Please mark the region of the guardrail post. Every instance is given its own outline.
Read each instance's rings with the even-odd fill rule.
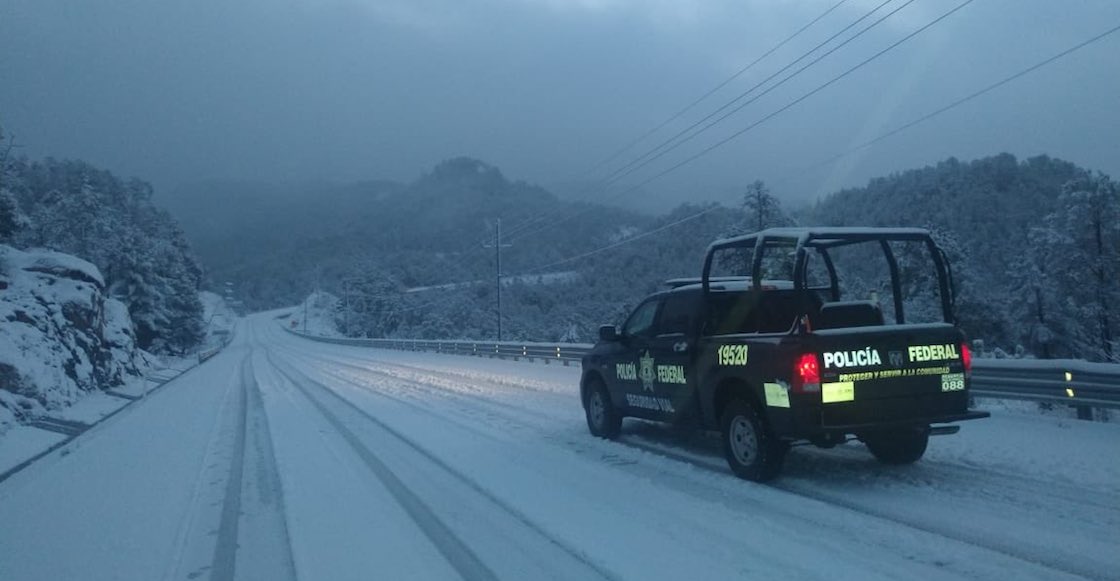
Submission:
[[[1070,404],[1077,410],[1077,418],[1083,420],[1093,420],[1093,414],[1092,407],[1084,405],[1078,405]],[[1066,393],[1068,397],[1075,398],[1076,394],[1073,384],[1073,376],[1072,372],[1067,370],[1064,373],[1066,384]]]

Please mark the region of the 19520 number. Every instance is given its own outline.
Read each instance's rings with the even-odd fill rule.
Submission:
[[[748,345],[721,345],[717,351],[717,357],[719,365],[724,366],[739,366],[747,364],[748,356]]]

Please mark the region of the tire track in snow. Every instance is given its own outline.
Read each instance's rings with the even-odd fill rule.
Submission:
[[[656,450],[643,450],[639,447],[587,437],[579,440],[551,434],[542,434],[543,438],[558,445],[561,449],[585,458],[592,462],[607,464],[645,479],[665,480],[659,468],[637,458],[605,451],[601,448],[623,444],[622,448],[644,453],[650,453],[692,466],[697,466],[696,462],[684,455],[679,457]],[[802,521],[813,527],[836,529],[836,524],[807,512],[753,498],[737,497],[729,500],[720,492],[721,502],[729,509],[743,512],[745,517],[754,517],[763,514]],[[321,373],[378,397],[393,401],[436,419],[443,423],[450,423],[484,438],[500,442],[494,435],[451,414],[435,411],[403,397],[372,390],[370,385],[317,368]],[[492,405],[497,405],[521,413],[517,408],[498,402],[484,402],[463,392],[403,379],[391,374],[366,369],[366,372],[392,379],[399,383],[445,395],[457,404],[471,408],[485,416],[492,415],[492,410],[484,409]],[[711,485],[690,475],[670,486],[691,494],[710,489]],[[529,425],[524,418],[494,414],[508,426],[513,425],[539,433],[540,426]],[[736,479],[724,470],[702,467],[710,475],[720,476],[746,487],[751,486]],[[841,525],[840,533],[849,535],[858,534],[851,526]],[[306,363],[314,361],[312,357],[290,353],[295,359],[302,359]],[[335,397],[346,400],[332,389],[315,382]],[[937,535],[953,542],[961,541]],[[921,535],[930,533],[916,529]],[[901,523],[884,521],[896,526]],[[357,407],[351,402],[345,401],[351,407]],[[989,578],[989,575],[981,575],[977,578]],[[977,546],[975,550],[987,550]],[[460,407],[459,412],[467,411]]]
[[[202,530],[220,519],[211,508],[216,500],[212,488],[230,474],[221,472],[219,462],[229,443],[224,434],[228,428],[232,391],[237,381],[231,381],[225,388],[211,428],[207,446],[192,488],[188,508],[180,519],[173,550],[162,578],[166,580],[197,579],[213,566],[213,549],[204,543],[212,542]]]
[[[1045,559],[1016,549],[1014,544],[976,534],[969,534],[966,529],[948,530],[944,527],[893,514],[888,510],[882,509],[845,498],[841,492],[832,493],[807,485],[784,481],[780,479],[767,484],[772,487],[795,495],[845,509],[850,511],[977,547],[1056,572],[1088,579],[1108,579],[1110,575],[1076,562]],[[683,452],[675,446],[670,446],[638,436],[626,438],[624,433],[624,438],[617,441],[622,445],[654,454],[688,464],[698,469],[718,474],[727,474],[727,468],[722,458]]]
[[[403,489],[406,497],[411,496],[421,511],[431,515],[423,515],[419,525],[438,523],[445,532],[436,531],[442,538],[445,534],[462,545],[462,550],[471,551],[439,519],[423,501],[411,493],[389,468],[373,455],[354,433],[344,426],[338,416],[329,411],[318,398],[312,395],[305,384],[310,384],[338,404],[372,424],[427,460],[449,476],[509,515],[519,525],[526,528],[549,545],[560,551],[584,569],[583,578],[597,577],[610,580],[617,579],[616,575],[591,561],[579,550],[556,538],[524,514],[481,486],[478,482],[448,464],[422,445],[386,424],[329,387],[290,367],[286,369],[272,361],[274,367],[304,394],[318,410],[339,432],[363,459],[369,458],[378,464],[385,472],[370,466],[380,478],[386,473]],[[416,405],[392,396],[384,396],[388,399],[410,406]],[[489,571],[490,578],[495,578],[494,573],[479,560],[477,564]],[[432,539],[443,553],[444,548],[437,539]],[[412,514],[410,507],[402,502],[402,506]],[[459,566],[452,560],[452,564],[459,571]],[[466,579],[478,578],[464,575]]]
[[[291,373],[277,365],[269,358],[274,367],[296,387],[349,445],[363,462],[369,468],[449,563],[465,580],[475,581],[496,580],[496,576],[490,568],[480,560],[468,546],[451,531],[449,527],[386,466],[352,431],[317,398],[311,394],[309,389]]]
[[[234,581],[238,543],[238,530],[241,512],[241,496],[248,414],[247,391],[245,383],[246,370],[251,374],[249,353],[241,364],[241,380],[238,387],[236,425],[229,470],[222,505],[221,515],[217,532],[213,557],[210,570],[210,580],[215,581]]]
[[[1092,579],[1107,578],[1108,574],[1076,562],[1043,558],[1019,550],[1011,543],[955,529],[950,529],[899,515],[845,498],[841,493],[830,493],[796,483],[779,481],[771,484],[772,488],[801,497],[814,500],[877,519],[989,551],[1059,573]],[[336,364],[394,380],[429,392],[436,391],[486,414],[504,415],[503,420],[534,429],[539,427],[528,424],[523,418],[497,413],[495,407],[520,415],[527,413],[545,418],[544,415],[506,403],[479,399],[466,392],[402,377],[390,371],[386,371],[335,361]],[[699,457],[656,442],[646,443],[625,438],[618,442],[625,446],[688,464],[707,472],[731,478],[721,457],[713,456],[708,451]],[[410,401],[378,391],[376,395],[391,399],[444,419],[452,418],[421,407]],[[320,363],[314,366],[325,374],[360,388],[369,389],[370,385],[364,385],[325,369]],[[476,428],[461,422],[454,422],[463,427],[484,435]],[[1008,484],[996,478],[994,484]],[[898,480],[898,484],[906,485],[905,480]],[[1039,482],[1040,486],[1049,486],[1049,483]],[[955,465],[942,465],[951,470]],[[386,364],[395,367],[412,367]],[[466,375],[459,379],[470,380]],[[311,363],[311,358],[304,356]]]
[[[243,481],[240,489],[241,507],[238,531],[235,576],[242,579],[267,579],[271,581],[287,581],[296,579],[295,569],[288,528],[282,486],[273,447],[268,417],[264,408],[262,392],[255,376],[251,353],[243,370],[242,386],[247,398],[245,421],[245,462],[241,467]]]
[[[209,568],[209,578],[213,581],[233,581],[237,579],[268,579],[272,581],[294,580],[296,576],[283,506],[282,492],[267,419],[253,369],[251,350],[241,364],[236,397],[235,426],[219,521],[214,536],[213,556]],[[202,573],[200,569],[187,576],[194,579]]]
[[[1041,479],[1027,475],[1015,474],[965,465],[927,460],[923,461],[922,466],[936,466],[940,473],[953,472],[954,482],[985,480],[995,489],[1005,490],[1010,486],[1017,491],[1034,492],[1044,489],[1048,500],[1057,498],[1067,503],[1115,511],[1117,507],[1114,497],[1095,490],[1079,488],[1068,483]],[[496,382],[466,374],[429,370],[414,366],[356,358],[364,364],[349,363],[335,358],[329,358],[331,362],[339,366],[396,380],[418,388],[429,393],[436,392],[445,393],[459,400],[479,401],[468,392],[430,383],[424,383],[422,378],[404,376],[396,373],[395,369],[401,369],[447,379],[473,381],[474,385],[513,388],[520,387],[515,383]],[[503,401],[485,400],[486,405],[515,412],[520,416],[528,415],[547,420],[556,420],[555,416],[550,416],[530,407],[523,407]],[[901,485],[920,485],[899,474],[879,474]],[[649,427],[648,433],[671,431],[642,421],[641,425]],[[316,366],[323,372],[345,381],[351,380],[325,369],[321,363]],[[370,364],[390,369],[378,369],[365,366]],[[696,436],[696,432],[689,431],[689,435]],[[1004,495],[1008,499],[1014,496]]]

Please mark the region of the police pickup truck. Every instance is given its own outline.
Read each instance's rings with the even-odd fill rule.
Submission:
[[[597,437],[616,438],[624,416],[666,422],[719,432],[725,457],[736,476],[761,482],[778,475],[790,444],[806,442],[829,448],[854,437],[864,442],[876,459],[889,464],[913,463],[924,454],[930,435],[957,433],[960,427],[946,423],[987,417],[989,413],[969,410],[970,353],[962,331],[954,324],[952,276],[947,259],[926,230],[909,228],[780,228],[718,241],[708,247],[701,278],[669,280],[670,289],[645,298],[621,326],[601,326],[600,340],[582,360],[581,396],[589,429]],[[841,283],[840,266],[849,267],[863,275],[871,260],[884,262],[884,280],[875,287],[863,280]],[[928,299],[923,312],[933,321],[908,322],[904,308],[918,294]],[[849,300],[840,290],[861,286],[872,289],[870,300]],[[879,290],[892,294],[889,323],[877,298]],[[736,276],[713,276],[713,269],[729,266]]]

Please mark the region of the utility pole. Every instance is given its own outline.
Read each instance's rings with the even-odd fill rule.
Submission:
[[[496,253],[496,286],[497,308],[497,341],[502,342],[502,318],[501,295],[501,249],[511,247],[511,244],[501,244],[501,219],[498,217],[495,230],[495,240],[493,247]],[[492,246],[484,245],[484,249]]]
[[[352,319],[351,311],[356,301],[352,301],[351,297],[354,293],[354,285],[362,281],[361,277],[352,276],[341,279],[345,304],[344,315],[345,335],[352,336],[351,318]]]

